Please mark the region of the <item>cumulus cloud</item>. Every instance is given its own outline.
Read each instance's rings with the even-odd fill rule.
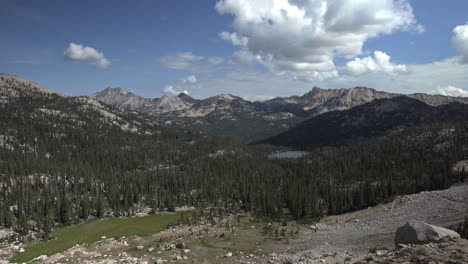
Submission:
[[[231,57],[232,62],[243,64],[251,64],[252,62],[257,61],[257,58],[250,52],[246,50],[240,50],[234,52]]]
[[[468,91],[465,90],[460,88],[449,85],[447,86],[439,87],[435,90],[430,93],[437,94],[439,94],[447,96],[462,97],[468,97]]]
[[[169,85],[167,86],[163,89],[165,93],[170,95],[173,96],[177,95],[181,93],[184,93],[188,95],[190,93],[186,90],[179,91],[171,85]]]
[[[389,74],[394,74],[403,72],[407,72],[406,65],[396,64],[391,63],[390,60],[391,57],[385,53],[381,51],[374,51],[374,57],[368,56],[370,57],[358,58],[351,61],[347,62],[346,67],[347,71],[352,74],[357,75],[363,74],[369,72],[383,72]]]
[[[205,57],[196,55],[191,52],[182,52],[178,53],[170,54],[161,58],[160,61],[167,67],[173,69],[179,69],[184,70],[188,69],[193,66],[193,64],[204,59],[204,58]]]
[[[234,16],[232,27],[234,32],[220,32],[221,39],[228,41],[234,45],[241,47],[240,53],[234,54],[234,59],[246,61],[256,61],[262,64],[272,71],[280,75],[289,74],[298,79],[312,80],[336,77],[338,73],[333,61],[336,56],[351,58],[362,54],[362,47],[367,40],[384,34],[391,34],[397,31],[423,31],[423,27],[417,23],[408,0],[308,0],[304,1],[294,0],[272,0],[254,1],[232,0],[219,0],[216,5],[217,11],[221,14],[230,14]]]
[[[246,46],[248,42],[248,38],[243,36],[238,35],[237,33],[221,32],[219,35],[221,39],[232,42],[233,45],[240,46]]]
[[[449,84],[455,87],[462,87],[468,91],[468,64],[463,64],[459,63],[459,58],[455,57],[424,64],[409,64],[405,65],[407,70],[404,74],[390,74],[380,71],[371,71],[364,75],[346,74],[346,66],[338,67],[341,74],[337,77],[314,81],[312,85],[308,82],[303,81],[285,76],[278,75],[272,72],[260,70],[255,70],[251,67],[237,67],[233,65],[226,71],[219,72],[208,76],[204,76],[203,83],[195,89],[184,85],[184,89],[188,89],[194,96],[202,98],[221,93],[225,93],[234,94],[252,100],[261,100],[260,95],[263,97],[270,96],[283,96],[300,95],[310,91],[311,87],[316,86],[324,88],[349,88],[357,86],[364,86],[383,91],[408,94],[409,93],[431,93],[441,87],[445,87]]]
[[[216,65],[220,64],[225,61],[224,60],[222,57],[214,56],[212,58],[211,56],[208,60],[211,64]]]
[[[191,75],[181,81],[183,82],[184,83],[192,84],[197,83],[197,79],[195,75]]]
[[[172,84],[168,84],[163,90],[166,94],[173,96],[182,93],[189,95],[189,91],[186,89],[192,89],[197,87],[198,80],[195,75],[190,75],[185,78],[181,79],[176,82]]]
[[[112,64],[105,58],[104,54],[91,47],[82,45],[80,44],[70,43],[68,48],[64,52],[64,56],[68,59],[74,61],[85,62],[99,68],[107,68]]]
[[[452,39],[452,45],[455,49],[461,53],[462,57],[461,63],[468,63],[468,22],[466,25],[462,25],[455,27],[453,31],[455,35]]]

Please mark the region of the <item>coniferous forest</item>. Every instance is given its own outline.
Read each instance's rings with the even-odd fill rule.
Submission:
[[[115,216],[131,216],[143,208],[150,207],[154,211],[173,210],[178,206],[190,205],[199,208],[219,208],[221,213],[249,212],[260,218],[279,218],[288,216],[300,220],[314,219],[327,214],[338,214],[386,202],[399,195],[444,188],[465,179],[466,173],[452,171],[453,164],[467,156],[468,136],[468,123],[441,123],[401,129],[376,138],[349,145],[320,147],[312,150],[310,154],[300,159],[268,159],[267,155],[278,148],[266,145],[247,146],[231,139],[158,123],[150,117],[125,111],[82,97],[74,98],[38,93],[21,94],[0,107],[0,225],[24,233],[34,230],[46,239],[54,227],[64,226],[94,217]]]

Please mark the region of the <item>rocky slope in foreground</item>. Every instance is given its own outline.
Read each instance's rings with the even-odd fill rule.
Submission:
[[[457,239],[443,238],[441,241],[428,243],[421,245],[409,245],[395,251],[381,250],[376,250],[375,253],[369,255],[362,260],[354,263],[355,264],[378,263],[424,263],[433,264],[442,263],[461,264],[468,263],[468,240],[462,239]]]

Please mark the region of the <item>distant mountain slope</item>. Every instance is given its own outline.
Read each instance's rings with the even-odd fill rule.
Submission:
[[[221,119],[230,119],[235,118],[234,113],[242,111],[247,112],[254,112],[255,110],[252,106],[253,104],[239,97],[226,94],[222,94],[216,96],[210,97],[206,99],[199,101],[191,107],[183,110],[177,113],[172,113],[176,116],[185,117],[195,117],[210,116],[217,115]]]
[[[157,115],[168,112],[182,110],[188,108],[196,102],[196,100],[187,95],[180,95],[176,97],[171,97],[165,96],[161,98],[155,98],[153,99],[141,97],[120,88],[107,88],[102,91],[92,94],[90,97],[108,104],[122,108],[153,115]]]
[[[153,103],[154,99],[150,99],[135,95],[131,92],[126,91],[120,88],[107,88],[102,91],[91,95],[90,97],[111,105],[126,109],[133,110],[140,110],[150,106]]]
[[[307,117],[308,113],[300,108],[293,105],[289,105],[273,106],[264,104],[261,102],[252,102],[245,100],[240,97],[227,94],[222,94],[198,101],[190,107],[177,112],[169,113],[173,117],[201,117],[216,118],[221,120],[226,119],[235,120],[239,118],[261,118],[266,120],[281,119],[287,119],[296,116],[303,117]]]
[[[420,101],[406,96],[400,96],[395,98],[385,99],[378,99],[368,103],[343,111],[335,111],[323,114],[312,118],[301,123],[296,127],[288,131],[267,139],[257,142],[277,145],[288,146],[296,148],[306,149],[319,146],[344,144],[358,141],[363,139],[382,135],[391,130],[418,125],[424,125],[441,122],[463,122],[468,121],[468,104],[453,103],[439,106],[431,106]]]
[[[357,87],[346,89],[322,89],[315,86],[312,91],[300,96],[296,96],[281,98],[282,97],[275,98],[265,102],[265,104],[272,105],[282,105],[293,104],[300,105],[305,110],[309,111],[310,115],[313,116],[332,111],[340,110],[346,110],[354,107],[377,99],[394,98],[402,95],[403,94],[389,93],[375,90],[375,89],[364,87]],[[442,95],[432,95],[419,93],[415,94],[405,95],[430,105],[435,106],[456,102],[468,104],[468,98],[444,96]]]
[[[377,91],[373,89],[364,87],[358,87],[346,89],[322,89],[315,86],[311,91],[301,96],[294,96],[282,98],[275,98],[264,103],[271,105],[286,104],[296,104],[301,106],[305,110],[309,111],[314,115],[329,111],[340,110],[345,110],[364,103],[377,99],[393,97],[397,95],[384,92]]]
[[[100,92],[91,95],[91,97],[103,102],[109,104],[122,108],[140,112],[154,116],[162,122],[170,125],[174,124],[187,127],[194,127],[212,132],[216,134],[237,138],[244,142],[249,142],[271,136],[275,135],[288,129],[304,119],[310,114],[300,106],[292,104],[276,105],[268,105],[261,102],[250,102],[239,97],[227,94],[223,94],[200,100],[195,99],[186,94],[182,93],[175,97],[167,96],[152,99],[144,98],[118,88],[108,88]]]
[[[220,135],[236,138],[244,142],[250,142],[274,135],[280,132],[285,131],[304,119],[309,113],[300,109],[291,110],[284,107],[275,109],[260,103],[247,101],[239,97],[226,94],[223,94],[202,100],[199,100],[189,108],[179,111],[168,112],[157,117],[170,123],[188,127],[196,127]],[[297,116],[291,113],[295,112]]]
[[[50,90],[33,82],[25,80],[16,76],[4,74],[0,74],[0,91],[1,97],[0,106],[4,112],[10,111],[11,120],[7,123],[2,124],[2,128],[12,134],[0,134],[0,146],[5,146],[5,139],[11,139],[11,142],[18,143],[15,134],[20,134],[21,129],[16,131],[13,128],[20,125],[15,125],[14,119],[18,120],[21,119],[25,122],[31,122],[30,120],[40,120],[45,127],[49,125],[57,130],[71,128],[77,130],[83,129],[88,127],[104,129],[117,129],[126,132],[138,134],[144,134],[148,132],[148,127],[156,126],[156,122],[152,119],[137,113],[131,113],[107,104],[103,104],[95,99],[85,96],[74,97]],[[121,89],[123,95],[126,92]],[[83,130],[85,135],[88,131]]]
[[[12,98],[17,97],[21,95],[37,93],[42,93],[50,95],[56,95],[61,97],[65,97],[68,95],[54,91],[48,89],[34,82],[23,79],[17,76],[8,74],[0,73],[0,103],[5,103],[9,102]]]
[[[433,106],[437,106],[447,104],[454,102],[465,104],[468,104],[468,98],[466,97],[458,97],[446,96],[438,94],[436,95],[432,95],[421,93],[417,93],[413,94],[410,94],[407,96],[416,99],[425,103]]]
[[[102,91],[95,93],[89,96],[102,102],[126,109],[142,112],[147,114],[173,118],[182,117],[214,117],[222,119],[235,119],[240,115],[246,115],[258,117],[263,115],[267,121],[273,118],[272,114],[282,119],[294,116],[308,117],[308,111],[303,110],[302,107],[294,104],[265,104],[261,102],[250,102],[239,97],[227,94],[222,94],[214,96],[201,100],[195,99],[186,94],[182,93],[177,96],[165,96],[153,99],[141,97],[120,88],[107,88]],[[278,114],[283,116],[279,117]]]

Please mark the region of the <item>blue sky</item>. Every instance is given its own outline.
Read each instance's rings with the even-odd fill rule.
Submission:
[[[325,0],[296,1],[292,0],[213,0],[195,1],[179,0],[89,1],[85,0],[72,2],[59,0],[0,0],[0,22],[2,26],[0,41],[0,72],[12,74],[34,81],[48,88],[72,95],[90,94],[108,87],[119,87],[147,97],[159,97],[165,94],[170,95],[185,90],[198,99],[224,92],[239,95],[251,100],[305,93],[314,86],[326,88],[345,88],[360,85],[388,91],[405,93],[418,92],[440,93],[458,96],[468,96],[468,70],[467,65],[468,35],[468,0],[441,1],[437,0],[338,0],[339,7]],[[317,10],[327,10],[323,15],[317,15]],[[453,30],[459,25],[458,35]],[[319,19],[324,22],[324,26],[318,24]]]

